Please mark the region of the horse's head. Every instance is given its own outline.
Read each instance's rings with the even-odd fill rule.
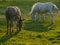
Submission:
[[[35,13],[31,12],[29,13],[31,17],[33,22],[35,22]]]
[[[24,20],[26,19],[22,19],[20,16],[19,23],[19,27],[21,28]]]

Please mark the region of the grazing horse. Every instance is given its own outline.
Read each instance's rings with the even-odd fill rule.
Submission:
[[[22,23],[23,19],[21,17],[21,12],[19,8],[15,6],[11,6],[7,7],[7,8],[5,12],[5,14],[7,25],[7,35],[8,33],[8,29],[10,25],[10,34],[14,33],[13,32],[13,21],[16,21],[17,23],[17,31],[21,30],[22,25],[23,21]]]
[[[38,15],[38,20],[40,17],[39,16],[42,16],[38,14],[41,14],[50,13],[50,14],[52,18],[52,23],[54,23],[54,18],[53,9],[57,10],[58,12],[58,9],[56,5],[50,2],[42,3],[39,2],[35,3],[32,7],[30,14],[33,22],[34,20],[35,22],[35,16],[36,12]],[[44,16],[44,21],[45,19],[45,14]]]

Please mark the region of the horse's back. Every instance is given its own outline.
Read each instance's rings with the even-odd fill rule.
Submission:
[[[46,8],[47,8],[47,9],[52,7],[53,3],[49,2],[43,3],[36,2],[38,3],[35,3],[35,7],[39,7],[40,10]]]
[[[19,18],[21,14],[20,13],[20,9],[19,8],[14,6],[9,6],[11,7],[7,7],[6,12],[5,11],[6,18],[10,19],[10,18],[14,19],[12,18]]]
[[[53,3],[49,2],[44,3],[38,2],[34,4],[33,7],[37,7],[38,5],[38,7],[47,6],[53,5]]]

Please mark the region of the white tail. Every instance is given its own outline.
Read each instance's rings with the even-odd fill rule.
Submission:
[[[59,10],[57,6],[54,4],[53,3],[54,10],[55,8],[57,12]]]
[[[57,6],[55,5],[53,5],[55,10],[56,10],[57,16],[60,17],[59,11],[60,12]]]

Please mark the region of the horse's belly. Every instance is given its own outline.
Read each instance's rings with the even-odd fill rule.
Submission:
[[[42,9],[37,12],[42,13],[47,13],[48,11],[49,10],[44,10]]]

